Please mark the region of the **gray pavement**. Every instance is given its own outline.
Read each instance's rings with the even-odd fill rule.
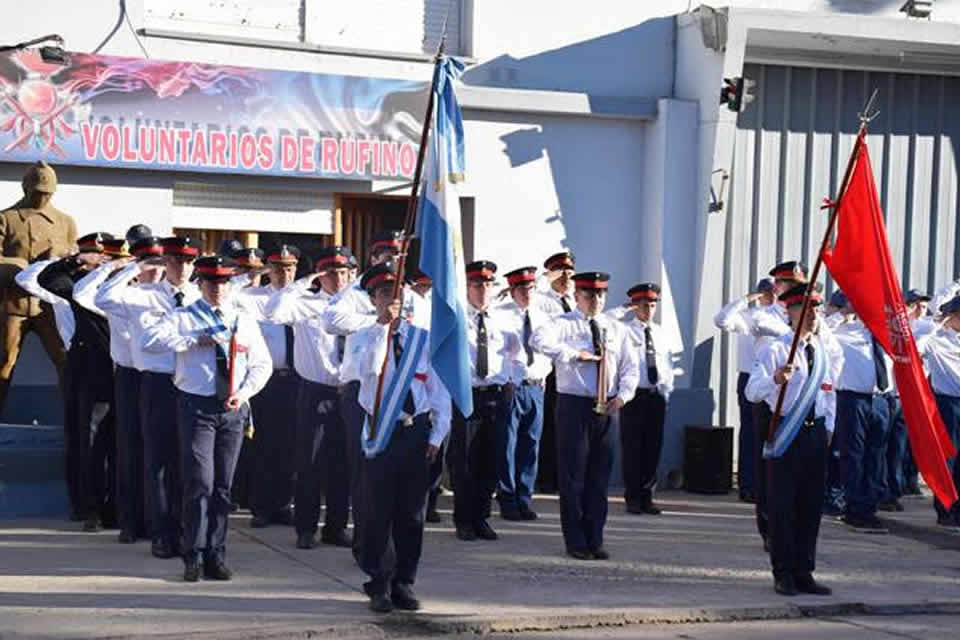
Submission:
[[[251,530],[245,514],[232,517],[228,561],[238,574],[231,583],[182,583],[180,561],[152,559],[148,544],[118,545],[113,532],[83,534],[76,523],[26,520],[0,521],[0,638],[20,637],[69,638],[121,637],[165,634],[180,637],[206,633],[216,638],[303,637],[307,634],[369,637],[460,632],[483,633],[547,630],[638,623],[645,632],[657,631],[650,623],[673,623],[664,633],[675,632],[677,624],[741,620],[784,620],[863,614],[960,614],[960,535],[935,530],[929,500],[908,500],[906,513],[892,515],[906,529],[888,537],[854,533],[835,521],[823,521],[817,577],[834,588],[834,596],[784,598],[774,594],[768,564],[755,531],[752,506],[727,498],[673,492],[660,497],[666,513],[659,517],[626,515],[620,499],[612,499],[606,544],[613,557],[610,562],[581,562],[564,557],[555,497],[537,498],[541,519],[531,523],[510,523],[494,518],[501,541],[464,543],[454,539],[447,497],[445,524],[428,526],[417,589],[426,607],[420,614],[372,615],[359,588],[364,580],[348,550],[326,547],[305,551],[294,549],[294,533],[288,526]]]

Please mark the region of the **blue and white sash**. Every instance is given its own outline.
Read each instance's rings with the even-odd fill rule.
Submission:
[[[772,441],[764,442],[763,455],[764,459],[778,458],[782,456],[793,441],[807,417],[811,408],[815,405],[817,394],[820,390],[828,368],[828,358],[818,339],[812,343],[815,350],[813,370],[809,374],[798,396],[791,409],[780,421]]]
[[[239,350],[235,355],[234,362],[230,363],[230,341],[237,329],[239,316],[235,317],[232,329],[228,328],[214,312],[211,306],[201,298],[186,308],[196,320],[201,331],[212,338],[216,340],[216,347],[229,364],[234,367],[234,371],[246,371],[246,353]]]
[[[429,331],[408,324],[405,347],[394,369],[392,378],[382,393],[377,422],[376,436],[372,441],[369,437],[370,427],[369,423],[370,415],[365,416],[361,439],[364,453],[367,458],[374,458],[386,448],[390,441],[407,394],[410,390],[418,364],[429,341]]]

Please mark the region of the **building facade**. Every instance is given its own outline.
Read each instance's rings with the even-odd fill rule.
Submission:
[[[465,117],[467,180],[462,189],[465,251],[468,257],[492,259],[504,270],[535,263],[566,246],[576,252],[579,267],[612,272],[610,305],[619,304],[636,281],[659,280],[665,291],[661,320],[684,346],[679,387],[670,411],[663,472],[681,468],[684,424],[736,424],[734,345],[712,327],[711,316],[726,301],[743,293],[774,261],[798,256],[812,261],[823,222],[818,203],[833,194],[856,128],[856,112],[873,86],[880,89],[881,115],[871,128],[871,150],[883,173],[882,189],[890,236],[905,286],[931,288],[957,276],[957,177],[951,136],[960,40],[960,2],[936,1],[931,21],[908,19],[896,11],[903,2],[842,0],[732,1],[727,9],[700,7],[686,0],[596,0],[590,3],[531,0],[354,0],[346,4],[315,0],[143,0],[86,2],[81,10],[57,0],[36,0],[23,7],[23,19],[0,24],[0,44],[13,44],[51,31],[64,36],[71,51],[118,57],[239,68],[267,74],[295,74],[316,88],[355,82],[426,85],[442,33],[448,53],[464,58],[468,65],[459,94]],[[124,165],[122,160],[74,166],[43,150],[5,150],[9,140],[0,140],[0,193],[11,203],[19,197],[25,154],[56,164],[62,182],[54,204],[76,217],[81,233],[100,229],[120,234],[133,222],[147,223],[158,233],[188,231],[213,246],[228,235],[259,244],[289,240],[306,248],[343,241],[360,248],[370,232],[402,221],[410,180],[401,172],[242,171],[230,166],[196,171],[185,167]],[[30,343],[21,358],[5,419],[12,421],[51,420],[54,377],[37,344]],[[723,77],[753,78],[757,100],[738,116],[717,103]],[[190,131],[201,126],[158,95],[146,108],[149,118],[174,121]],[[98,114],[79,111],[88,123],[110,124]]]

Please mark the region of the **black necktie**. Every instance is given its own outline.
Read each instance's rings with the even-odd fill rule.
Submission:
[[[872,347],[877,387],[882,392],[888,390],[889,382],[883,348],[877,340],[873,337],[872,342]]]
[[[531,366],[534,361],[534,353],[532,348],[530,345],[530,340],[532,333],[532,326],[530,318],[529,310],[524,311],[523,332],[523,345],[527,358],[527,366]]]
[[[400,360],[403,353],[403,347],[401,339],[401,333],[398,331],[393,334],[393,348],[395,364],[395,370],[394,374],[397,375],[399,370]],[[403,407],[404,412],[411,417],[416,416],[416,411],[412,392],[412,388],[407,392]]]
[[[476,370],[477,377],[482,379],[487,377],[489,371],[488,348],[488,338],[485,323],[485,312],[479,312],[477,319],[477,328],[476,351],[477,355]]]
[[[215,385],[217,398],[221,400],[225,400],[230,396],[229,363],[227,350],[218,342],[215,347],[216,365]],[[221,322],[224,320],[223,312],[219,309],[215,309],[214,313]]]
[[[294,332],[292,327],[288,325],[284,325],[285,343],[285,361],[287,369],[293,370],[294,366]]]
[[[815,350],[811,342],[807,342],[805,346],[805,352],[807,363],[807,367],[808,375],[811,375],[813,370],[815,357]],[[809,411],[807,416],[807,420],[814,421],[816,416],[815,411],[816,407],[816,403],[814,402]]]
[[[651,385],[656,385],[659,379],[659,375],[656,360],[656,352],[652,337],[651,327],[647,326],[644,329],[644,335],[646,352],[646,356],[648,379]]]
[[[337,362],[342,364],[345,353],[346,341],[346,336],[340,335],[336,335],[336,344]]]
[[[174,292],[173,296],[175,301],[175,308],[179,308],[183,306],[184,293],[178,290]]]
[[[560,297],[560,302],[564,312],[568,314],[571,310],[571,307],[565,295]]]

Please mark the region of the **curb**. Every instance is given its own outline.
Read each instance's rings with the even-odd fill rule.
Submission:
[[[413,635],[440,636],[455,634],[485,635],[495,633],[541,632],[608,627],[718,623],[811,618],[833,618],[847,616],[960,615],[960,601],[873,604],[861,602],[834,603],[821,605],[798,605],[705,609],[633,609],[591,614],[525,616],[502,619],[471,617],[431,617],[425,614],[397,613],[385,616],[374,622],[294,628],[288,626],[264,627],[193,633],[149,635],[150,640],[178,640],[212,635],[219,640],[307,640],[319,638],[343,638],[347,640],[366,640],[404,637]],[[124,640],[146,636],[104,636],[99,640]]]
[[[895,535],[931,545],[941,549],[960,551],[960,534],[935,525],[922,525],[892,517],[877,516],[882,524],[887,527],[891,535]]]

